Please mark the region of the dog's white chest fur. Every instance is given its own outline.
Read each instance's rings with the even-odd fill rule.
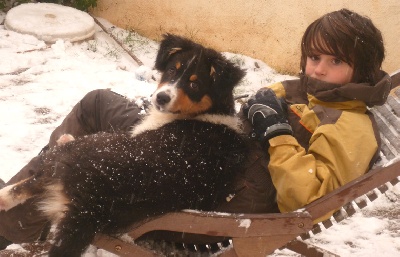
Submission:
[[[203,114],[193,117],[177,114],[160,112],[153,108],[151,108],[148,115],[146,116],[140,124],[134,127],[131,132],[132,137],[149,130],[155,130],[161,127],[166,124],[173,122],[175,120],[180,120],[189,119],[202,121],[211,123],[224,125],[230,128],[239,133],[241,133],[240,122],[238,118],[234,116],[214,114]]]

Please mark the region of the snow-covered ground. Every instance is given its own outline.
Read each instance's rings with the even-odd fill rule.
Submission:
[[[0,178],[7,181],[45,146],[52,130],[61,122],[63,118],[86,93],[94,89],[109,88],[133,98],[150,95],[155,88],[155,82],[152,78],[157,78],[158,74],[152,70],[154,60],[158,47],[157,43],[139,36],[135,33],[114,27],[105,20],[101,20],[106,27],[111,29],[116,36],[145,64],[141,67],[106,34],[98,26],[93,39],[78,43],[59,41],[49,46],[32,36],[9,31],[0,26],[0,165]],[[365,209],[348,219],[311,239],[312,243],[343,256],[389,256],[400,256],[400,206],[399,201],[400,187],[396,186]],[[227,57],[247,69],[247,75],[236,91],[237,95],[254,93],[259,87],[290,78],[290,76],[277,73],[262,61],[231,53],[225,53]],[[98,251],[92,247],[87,252],[86,257],[107,257],[112,255],[103,251]],[[277,251],[273,256],[298,256],[287,251]],[[0,23],[3,19],[5,14],[0,14]],[[18,245],[11,245],[10,248],[18,248]]]

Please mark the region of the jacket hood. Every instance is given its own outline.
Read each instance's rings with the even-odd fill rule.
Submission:
[[[386,73],[382,71],[381,74],[381,79],[374,85],[367,83],[359,83],[337,84],[324,82],[304,75],[300,76],[301,85],[305,87],[308,94],[311,94],[319,100],[325,102],[342,102],[354,100],[358,100],[366,103],[367,106],[371,107],[375,105],[383,105],[386,101],[391,88],[391,77]]]

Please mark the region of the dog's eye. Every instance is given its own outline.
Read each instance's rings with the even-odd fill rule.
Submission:
[[[198,89],[198,84],[195,82],[191,82],[190,84],[190,88],[195,91],[199,90]]]

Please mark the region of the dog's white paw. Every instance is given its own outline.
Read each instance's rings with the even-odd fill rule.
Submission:
[[[10,193],[10,189],[11,191],[13,187],[13,185],[12,185],[4,187],[0,191],[0,210],[2,210],[6,211],[14,207],[20,203],[21,202],[15,201],[15,200]]]
[[[58,146],[59,146],[63,145],[71,141],[73,141],[76,139],[70,134],[63,134],[56,142]]]

